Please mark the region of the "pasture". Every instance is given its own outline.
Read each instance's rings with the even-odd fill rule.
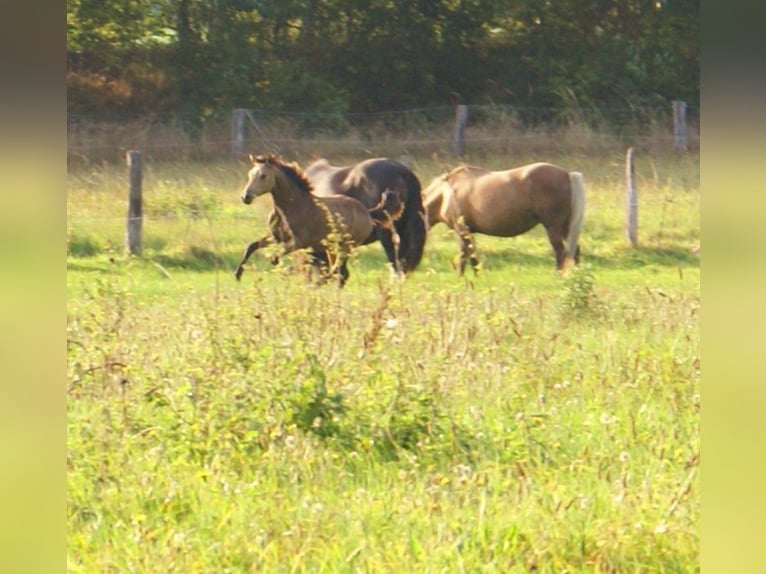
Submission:
[[[512,239],[475,236],[482,270],[459,278],[452,265],[459,248],[453,232],[441,224],[431,230],[420,267],[405,281],[392,281],[380,243],[357,248],[348,264],[352,276],[342,291],[333,283],[318,287],[306,282],[295,255],[272,267],[266,250],[253,255],[239,283],[232,274],[245,245],[264,233],[271,200],[262,196],[246,207],[239,199],[248,165],[234,162],[147,164],[144,179],[144,249],[138,258],[124,255],[127,178],[125,166],[93,165],[70,170],[67,183],[68,570],[83,572],[699,572],[700,278],[700,205],[699,154],[636,155],[636,176],[639,198],[639,248],[631,248],[626,239],[623,155],[465,158],[470,162],[495,170],[543,159],[584,173],[587,205],[581,240],[582,265],[560,274],[542,228]],[[423,186],[458,162],[445,157],[423,157],[413,166]],[[305,167],[309,158],[291,157]]]

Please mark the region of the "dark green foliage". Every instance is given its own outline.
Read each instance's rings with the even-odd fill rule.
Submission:
[[[573,105],[602,110],[607,118],[611,110],[668,104],[673,99],[685,100],[695,109],[699,104],[699,2],[558,2],[535,1],[520,3],[367,0],[353,3],[331,0],[264,2],[253,0],[221,0],[217,2],[155,0],[147,2],[74,0],[67,3],[68,99],[69,112],[84,116],[126,114],[177,116],[193,135],[207,118],[225,116],[235,107],[298,111],[315,110],[326,113],[369,112],[461,103],[477,104],[506,103],[520,107],[567,109]]]
[[[72,233],[68,239],[67,246],[67,251],[69,256],[78,257],[92,257],[102,252],[103,248],[99,241],[89,234]]]
[[[327,386],[326,376],[315,355],[307,355],[308,372],[303,380],[299,382],[292,394],[287,397],[286,401],[289,406],[289,422],[296,425],[301,431],[315,434],[323,438],[337,436],[340,431],[339,419],[345,412],[342,395],[338,393],[329,393]]]

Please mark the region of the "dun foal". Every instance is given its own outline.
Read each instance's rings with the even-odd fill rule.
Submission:
[[[269,216],[269,234],[247,246],[235,271],[235,277],[240,280],[244,265],[253,252],[272,243],[282,244],[282,255],[301,249],[308,249],[315,264],[326,265],[339,273],[339,283],[342,288],[348,278],[347,260],[352,246],[365,244],[375,240],[375,227],[393,228],[393,224],[401,215],[403,206],[397,193],[387,189],[383,194],[379,204],[368,210],[360,201],[346,196],[318,197],[313,195],[311,183],[296,164],[288,164],[276,156],[251,156],[252,166],[248,173],[248,181],[240,196],[245,204],[250,204],[255,197],[270,193],[274,202],[274,209]]]

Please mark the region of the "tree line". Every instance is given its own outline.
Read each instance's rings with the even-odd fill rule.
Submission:
[[[128,0],[67,0],[67,99],[69,115],[98,119],[145,116],[182,118],[190,128],[241,107],[291,111],[311,110],[324,114],[361,113],[453,104],[501,104],[566,111],[575,108],[598,110],[608,118],[609,110],[667,105],[677,98],[699,107],[699,0]]]

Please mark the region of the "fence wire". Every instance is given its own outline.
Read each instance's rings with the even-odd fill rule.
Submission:
[[[310,153],[357,153],[361,150],[393,156],[405,152],[440,153],[452,150],[455,121],[455,107],[445,106],[373,113],[347,113],[293,112],[277,110],[248,109],[240,152],[276,151],[288,155],[304,155]],[[508,105],[469,106],[465,145],[467,149],[521,147],[549,144],[552,136],[558,146],[588,146],[605,148],[620,145],[673,145],[673,107],[587,110],[583,109],[519,108]],[[194,159],[218,159],[235,155],[232,112],[205,119],[192,130],[183,115],[144,117],[117,114],[108,121],[92,122],[86,116],[68,115],[68,159],[71,164],[122,160],[127,149],[139,149],[155,160]],[[699,146],[699,108],[686,107],[690,150]]]

